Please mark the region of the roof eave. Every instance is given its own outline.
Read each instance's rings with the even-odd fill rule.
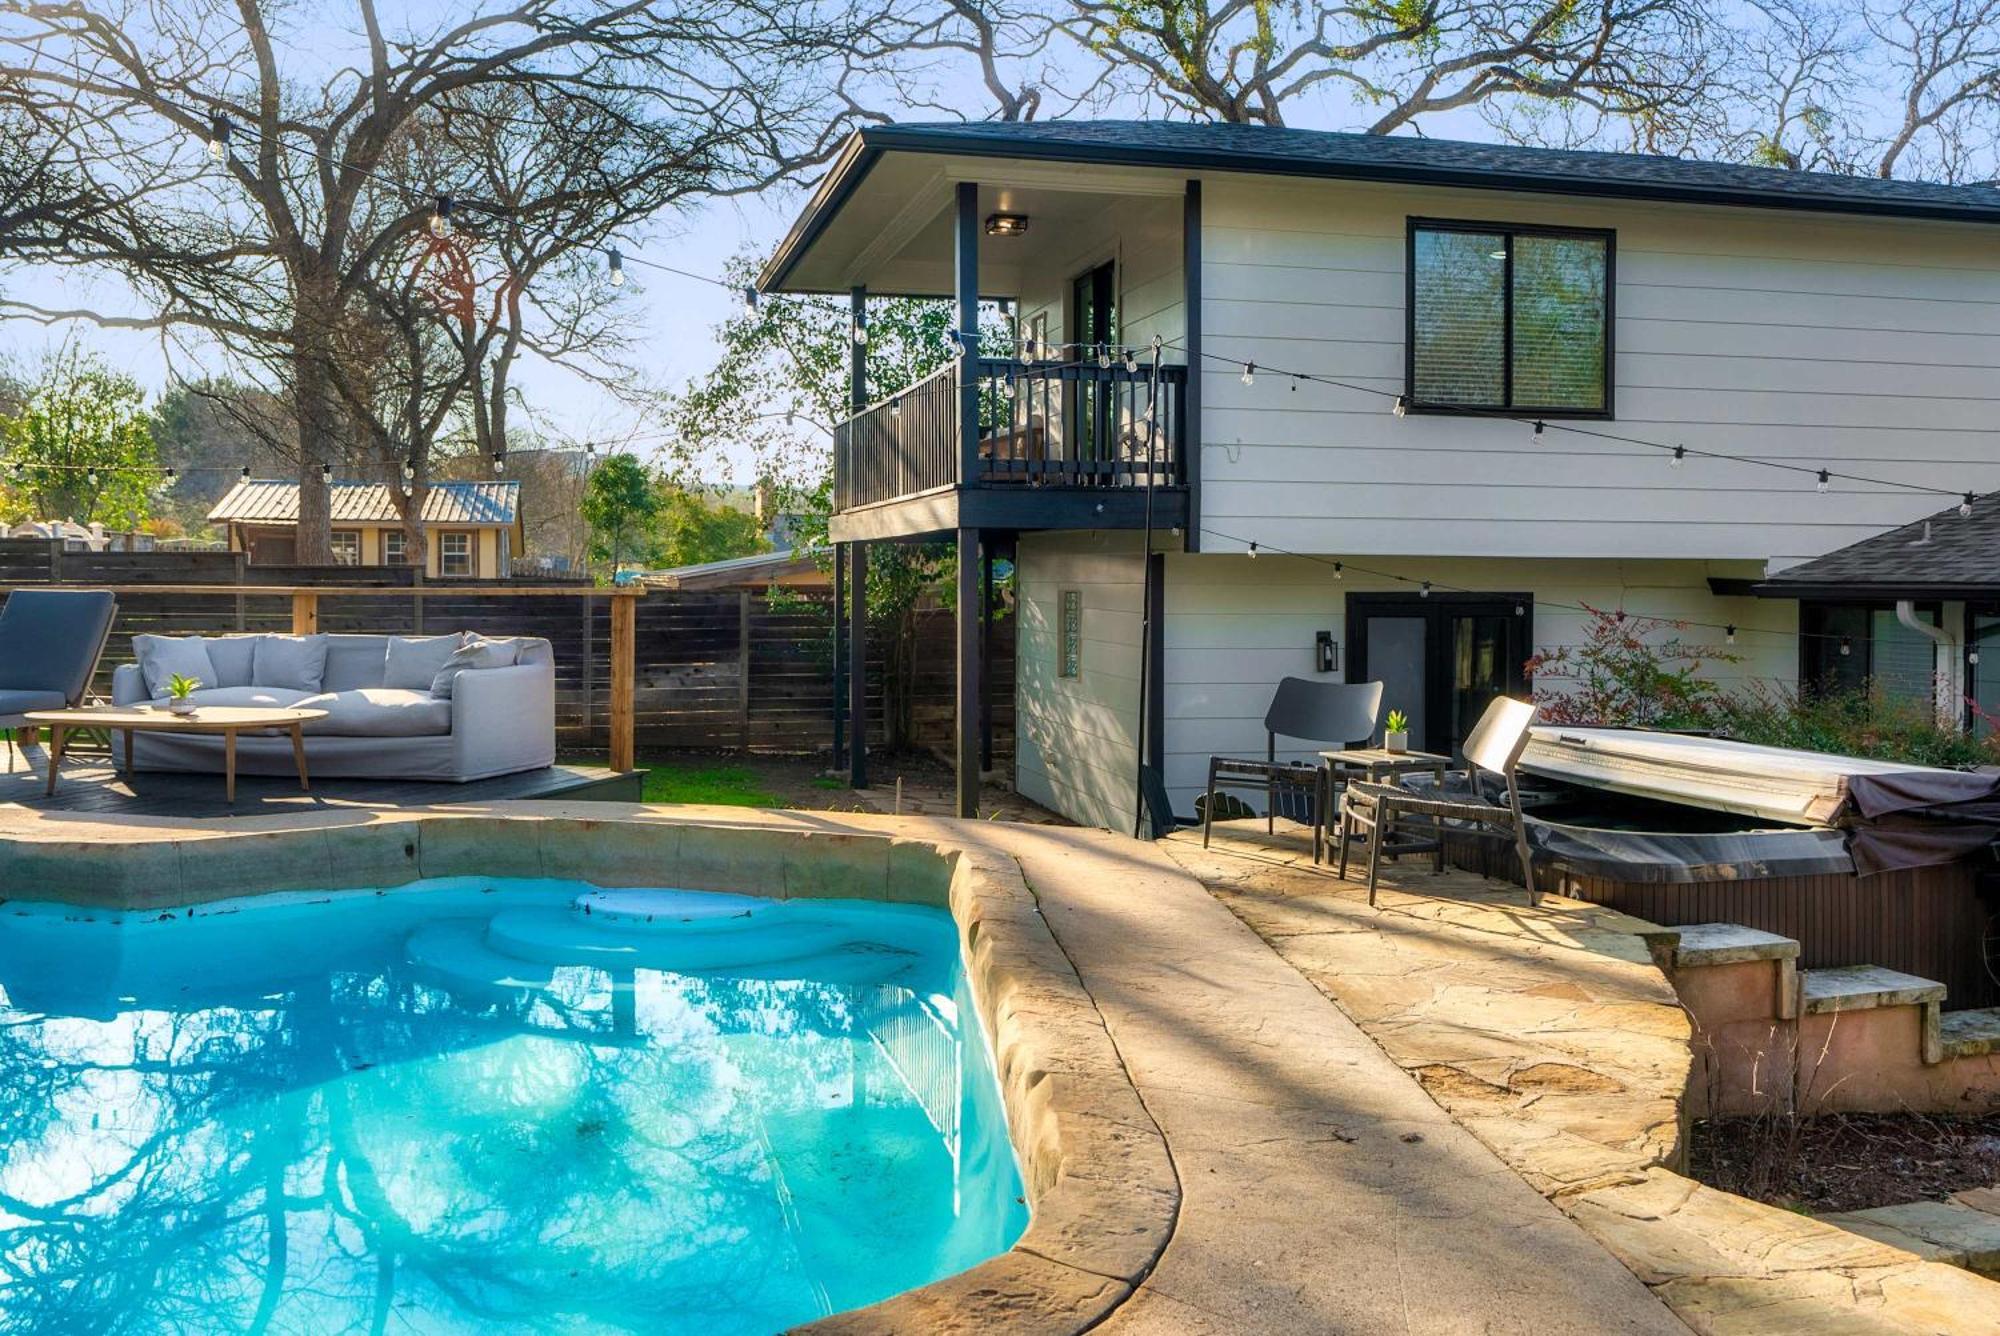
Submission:
[[[1989,582],[1958,582],[1875,580],[1776,580],[1757,581],[1750,586],[1750,592],[1757,597],[1810,600],[1848,599],[1898,600],[1902,599],[1971,600],[2000,597],[2000,580]]]
[[[759,276],[756,287],[766,293],[780,287],[886,151],[1069,162],[1089,165],[1146,167],[1188,171],[1243,173],[1526,193],[1995,225],[2000,222],[2000,210],[1980,210],[1914,201],[1815,198],[1781,192],[1519,172],[1499,173],[1401,163],[1332,163],[1270,153],[1171,149],[1132,144],[1088,144],[911,130],[891,125],[865,128],[852,134],[819,188]]]

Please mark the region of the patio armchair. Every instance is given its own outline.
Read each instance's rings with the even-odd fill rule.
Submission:
[[[1203,808],[1203,846],[1207,849],[1219,792],[1224,789],[1262,789],[1266,795],[1267,831],[1275,831],[1276,801],[1281,794],[1306,796],[1312,802],[1318,794],[1320,763],[1279,761],[1276,756],[1276,738],[1282,735],[1331,749],[1348,747],[1372,736],[1383,691],[1382,681],[1350,684],[1286,677],[1279,684],[1264,719],[1267,735],[1267,754],[1264,760],[1211,756]],[[1314,843],[1316,850],[1326,814],[1314,808]]]
[[[7,731],[9,768],[13,770],[16,731],[27,724],[23,716],[32,711],[71,708],[82,703],[108,639],[116,611],[116,598],[108,591],[60,590],[16,590],[0,609],[0,729]]]
[[[1382,854],[1431,853],[1434,873],[1443,873],[1445,823],[1450,821],[1511,838],[1521,864],[1530,907],[1539,903],[1534,870],[1519,795],[1517,765],[1528,741],[1535,708],[1527,702],[1501,697],[1492,702],[1465,741],[1466,777],[1472,797],[1427,796],[1395,784],[1351,781],[1342,798],[1338,840],[1340,848],[1338,875],[1346,878],[1350,839],[1364,835],[1369,847],[1367,877],[1369,905],[1376,904],[1379,865]],[[1503,802],[1487,800],[1482,773],[1494,775],[1504,784]]]

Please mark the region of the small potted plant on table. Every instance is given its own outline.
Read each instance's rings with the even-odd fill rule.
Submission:
[[[202,686],[201,680],[180,674],[173,674],[167,681],[168,711],[176,716],[192,716],[198,707],[191,694]]]
[[[1408,750],[1407,716],[1399,710],[1390,710],[1386,716],[1383,745],[1385,750],[1392,753],[1402,753]]]

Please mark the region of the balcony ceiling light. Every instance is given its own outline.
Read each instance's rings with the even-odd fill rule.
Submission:
[[[1026,214],[999,213],[995,212],[985,220],[985,231],[990,236],[1018,236],[1027,234],[1029,219]]]

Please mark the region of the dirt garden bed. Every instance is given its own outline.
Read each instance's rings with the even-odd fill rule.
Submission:
[[[1955,1192],[2000,1185],[2000,1113],[1973,1116],[1841,1114],[1810,1118],[1744,1117],[1696,1121],[1689,1145],[1689,1174],[1713,1187],[1784,1208],[1820,1213],[1861,1210],[1919,1200],[1942,1199]]]

